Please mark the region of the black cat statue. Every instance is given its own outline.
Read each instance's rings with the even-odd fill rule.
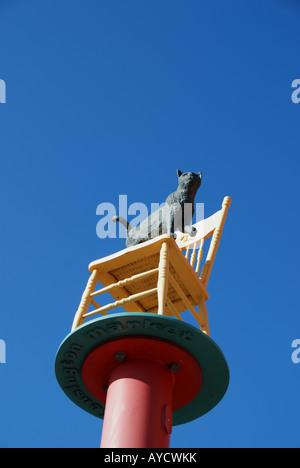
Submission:
[[[134,228],[123,218],[117,215],[113,219],[114,222],[119,222],[124,225],[127,231],[126,247],[130,247],[142,243],[163,234],[169,234],[176,238],[175,230],[188,233],[192,236],[196,235],[196,229],[190,225],[194,214],[194,202],[196,194],[201,184],[202,178],[202,172],[197,173],[189,172],[182,173],[180,170],[177,170],[178,180],[178,186],[177,190],[169,195],[166,200],[164,206],[153,213]]]

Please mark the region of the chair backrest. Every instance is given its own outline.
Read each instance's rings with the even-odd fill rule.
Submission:
[[[204,286],[207,287],[213,265],[221,238],[223,229],[226,219],[227,213],[231,203],[231,198],[227,196],[224,198],[221,210],[220,210],[208,218],[200,221],[193,225],[197,230],[197,234],[193,237],[187,234],[178,231],[176,242],[181,251],[185,251],[185,256],[198,275]],[[211,237],[211,240],[206,259],[200,271],[200,268],[203,255],[204,241]]]

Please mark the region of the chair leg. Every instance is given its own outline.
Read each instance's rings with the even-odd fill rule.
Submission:
[[[72,330],[73,331],[78,327],[84,323],[84,319],[83,316],[87,311],[89,307],[91,300],[90,294],[94,291],[98,281],[98,271],[95,269],[92,273],[89,279],[85,290],[82,296],[80,304],[75,316],[73,323]]]
[[[158,315],[165,315],[165,310],[168,291],[168,284],[169,262],[169,246],[165,241],[162,245],[160,253],[159,271],[158,280]]]
[[[207,310],[205,300],[203,299],[202,298],[199,304],[199,313],[200,325],[201,331],[209,336],[210,336],[209,322]]]

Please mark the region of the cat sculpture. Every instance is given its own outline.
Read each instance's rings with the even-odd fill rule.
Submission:
[[[136,227],[132,227],[128,221],[119,216],[112,217],[114,222],[119,222],[125,226],[127,233],[126,246],[129,247],[140,244],[163,234],[169,234],[176,238],[176,230],[190,234],[192,236],[196,236],[196,229],[190,225],[193,217],[195,208],[194,200],[202,181],[202,172],[197,173],[189,172],[182,173],[180,170],[177,170],[178,182],[178,186],[175,192],[171,193],[167,198],[164,205],[156,211],[152,213]]]

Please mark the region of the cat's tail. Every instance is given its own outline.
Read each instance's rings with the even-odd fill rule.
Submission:
[[[131,229],[132,228],[129,222],[123,218],[119,216],[114,216],[112,219],[112,221],[116,223],[119,222],[126,228],[126,229],[128,233]]]

